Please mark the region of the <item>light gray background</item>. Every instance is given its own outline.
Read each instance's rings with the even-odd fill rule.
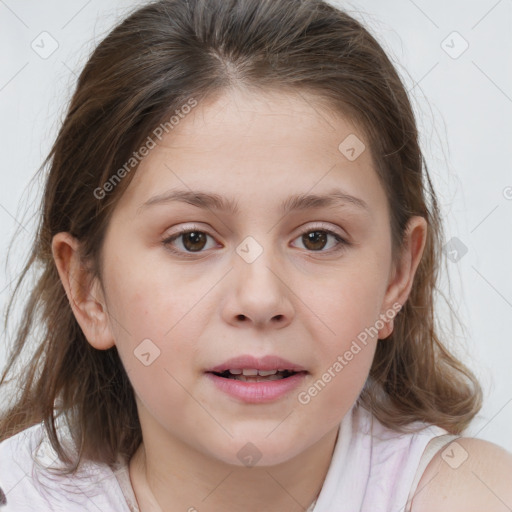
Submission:
[[[495,442],[512,451],[512,338],[510,326],[512,315],[512,174],[511,170],[512,122],[512,0],[451,1],[437,0],[359,0],[337,3],[366,24],[395,62],[412,95],[422,137],[422,144],[446,220],[446,239],[459,239],[450,248],[452,261],[448,261],[453,306],[459,313],[467,329],[452,339],[463,347],[461,354],[481,379],[485,392],[484,407],[469,429],[469,434]],[[34,235],[34,215],[42,183],[34,182],[29,188],[29,182],[49,150],[63,116],[77,75],[94,45],[137,2],[126,0],[65,1],[61,0],[0,0],[0,140],[1,146],[0,199],[0,231],[1,241],[0,308],[4,309],[10,289]],[[9,241],[17,228],[22,234],[12,252],[8,269],[4,269]],[[4,366],[6,334],[3,330],[0,348],[0,366]],[[441,305],[439,315],[443,320],[445,307]],[[48,56],[53,45],[59,46]]]

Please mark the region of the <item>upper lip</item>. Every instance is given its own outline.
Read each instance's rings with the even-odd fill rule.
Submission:
[[[210,372],[215,372],[220,373],[232,369],[246,369],[269,370],[274,370],[282,369],[297,372],[306,371],[305,368],[300,365],[291,362],[276,355],[267,355],[261,358],[248,355],[242,355],[228,360],[205,371]]]

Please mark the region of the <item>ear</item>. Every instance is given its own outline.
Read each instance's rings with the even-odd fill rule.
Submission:
[[[105,350],[112,347],[115,343],[111,332],[109,320],[102,289],[98,278],[91,275],[90,270],[86,268],[80,256],[80,245],[77,239],[66,232],[61,232],[52,237],[52,251],[59,275],[75,317],[89,343],[96,349]]]
[[[384,312],[393,309],[393,305],[397,303],[403,306],[408,298],[412,288],[416,271],[421,260],[426,242],[428,225],[424,217],[418,216],[414,216],[409,220],[405,233],[403,247],[397,262],[393,266],[383,303]],[[383,339],[389,336],[393,330],[393,320],[389,320],[379,332],[379,339]]]

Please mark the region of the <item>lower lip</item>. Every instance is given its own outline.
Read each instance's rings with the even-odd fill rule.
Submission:
[[[249,403],[263,403],[279,399],[289,393],[296,388],[303,382],[306,372],[300,372],[286,378],[265,382],[249,382],[220,377],[212,373],[206,373],[206,375],[220,390],[233,397]]]

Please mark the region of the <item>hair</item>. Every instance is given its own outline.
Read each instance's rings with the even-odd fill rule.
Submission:
[[[73,314],[52,255],[52,237],[59,232],[69,232],[81,242],[81,256],[92,274],[101,278],[101,251],[106,229],[116,204],[136,172],[136,167],[99,199],[97,191],[126,163],[154,130],[193,98],[200,103],[239,87],[256,92],[277,91],[306,95],[319,105],[346,117],[358,127],[369,151],[389,204],[393,259],[399,256],[409,218],[422,215],[428,223],[426,246],[408,299],[395,318],[393,334],[378,343],[370,373],[358,401],[385,425],[399,431],[416,421],[436,424],[451,433],[461,433],[481,408],[482,390],[473,373],[448,349],[433,311],[442,256],[443,230],[439,208],[419,142],[414,114],[404,85],[386,53],[362,24],[341,10],[321,0],[159,0],[133,11],[95,48],[80,75],[60,131],[40,170],[48,169],[36,238],[6,309],[5,325],[30,269],[40,269],[15,332],[13,345],[0,385],[6,386],[8,377],[33,338],[36,349],[18,376],[19,392],[0,419],[0,441],[42,421],[54,449],[72,472],[81,458],[113,464],[120,455],[130,458],[142,440],[134,393],[115,346],[107,350],[96,350],[88,343]],[[79,457],[75,464],[59,438],[56,421],[63,415],[77,444]]]

